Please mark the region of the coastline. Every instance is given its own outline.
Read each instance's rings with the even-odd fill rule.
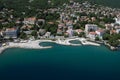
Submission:
[[[40,41],[39,43],[36,39],[36,41],[29,41],[25,43],[19,43],[9,42],[9,45],[1,47],[0,48],[0,53],[1,55],[3,51],[9,48],[18,48],[31,49],[45,49],[52,48],[52,46],[43,47],[39,45]]]
[[[40,40],[30,41],[23,43],[19,43],[9,42],[9,45],[4,46],[0,47],[0,54],[2,54],[2,52],[9,48],[18,48],[31,49],[45,49],[52,48],[52,46],[48,46],[44,47],[40,45],[38,45],[42,42],[51,42],[62,45],[71,46],[76,46],[87,45],[100,46],[100,44],[91,42],[86,40],[85,38],[72,38],[74,39],[69,39],[61,40],[59,39],[55,41],[49,40]],[[69,42],[72,40],[78,40],[82,43],[80,44],[74,44]]]

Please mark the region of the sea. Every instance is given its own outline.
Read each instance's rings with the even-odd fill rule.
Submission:
[[[46,46],[53,46],[52,48],[48,49],[44,49],[36,50],[28,49],[14,48],[5,50],[0,56],[0,80],[120,80],[120,51],[112,51],[110,50],[106,47],[102,45],[103,46],[82,46],[84,45],[78,46],[66,46],[60,45],[53,43],[44,42],[39,45]]]

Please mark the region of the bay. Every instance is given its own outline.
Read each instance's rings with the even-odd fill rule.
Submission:
[[[39,45],[48,46],[53,46],[53,48],[49,49],[38,50],[24,49],[16,48],[8,49],[1,54],[0,57],[0,80],[120,80],[120,51],[111,51],[107,48],[104,46],[99,47],[93,46],[76,46],[78,47],[72,46],[64,46],[52,43],[42,43]]]

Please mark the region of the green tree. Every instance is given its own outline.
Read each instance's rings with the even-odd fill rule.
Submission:
[[[32,37],[33,35],[36,39],[38,35],[36,30],[35,30],[31,33]]]
[[[95,40],[98,41],[101,39],[99,37],[95,37]]]
[[[74,36],[78,36],[78,33],[76,32],[73,33]]]
[[[27,39],[27,35],[23,32],[22,32],[19,37],[22,39]]]
[[[110,34],[105,33],[103,36],[103,40],[109,40],[111,38]]]
[[[84,32],[80,32],[82,33],[78,34],[79,37],[85,37],[85,33]]]
[[[112,38],[107,42],[112,46],[117,47],[120,43],[120,41],[117,40],[113,38]]]

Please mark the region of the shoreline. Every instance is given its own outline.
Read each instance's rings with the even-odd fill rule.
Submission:
[[[49,40],[40,40],[30,41],[23,43],[19,43],[9,42],[9,45],[0,47],[0,54],[4,53],[2,52],[9,48],[18,48],[31,49],[47,49],[52,48],[52,46],[48,46],[44,47],[40,45],[39,44],[43,42],[51,42],[62,45],[71,46],[76,46],[87,45],[100,46],[100,44],[91,42],[86,40],[85,38],[72,38],[74,39],[69,39],[61,40],[59,39],[55,41]],[[73,40],[78,40],[82,43],[80,44],[75,44],[69,42]]]
[[[45,49],[52,48],[52,46],[49,46],[43,47],[38,44],[41,42],[35,41],[28,41],[30,42],[23,43],[19,43],[9,42],[9,45],[1,47],[0,48],[0,54],[3,54],[1,53],[7,49],[12,48],[18,48],[31,49]]]

